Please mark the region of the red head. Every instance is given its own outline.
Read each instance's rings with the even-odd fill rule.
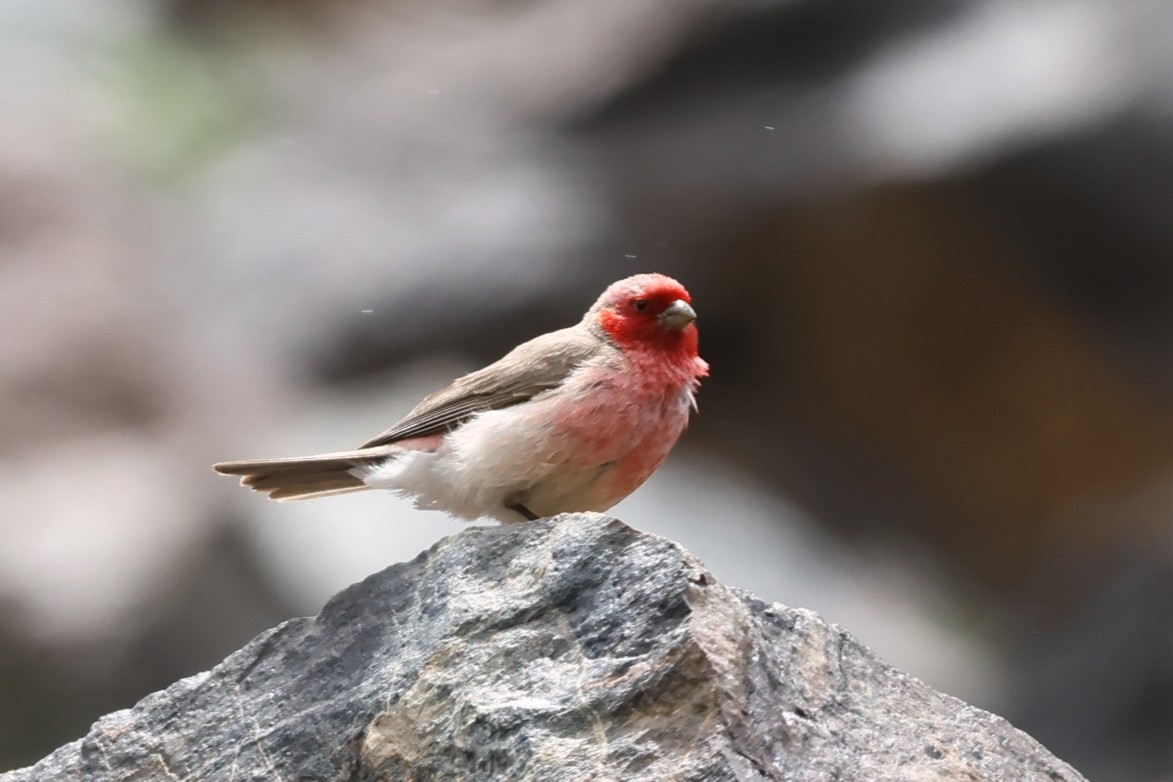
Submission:
[[[688,291],[676,280],[660,274],[640,274],[613,283],[602,295],[588,313],[588,318],[599,324],[615,344],[624,349],[651,349],[681,354],[689,358],[695,357],[697,352],[697,330],[693,322],[696,318]]]

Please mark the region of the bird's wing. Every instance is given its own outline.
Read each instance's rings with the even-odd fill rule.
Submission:
[[[479,412],[507,407],[526,401],[545,391],[558,387],[583,362],[615,349],[607,342],[581,324],[543,335],[520,345],[495,363],[457,379],[447,387],[426,397],[399,422],[361,447],[372,448],[410,438],[421,437],[451,431]]]

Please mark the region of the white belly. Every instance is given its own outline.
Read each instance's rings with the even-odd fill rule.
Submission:
[[[575,403],[580,419],[568,421],[555,398],[537,399],[516,407],[481,413],[444,438],[439,448],[432,452],[409,451],[359,475],[367,485],[414,498],[418,508],[441,510],[463,519],[492,517],[509,523],[522,520],[518,513],[506,508],[507,502],[518,501],[540,517],[568,511],[605,511],[637,487],[662,461],[687,423],[690,396],[685,391],[657,400],[655,404],[628,404],[615,409],[611,393],[596,403],[586,394]]]

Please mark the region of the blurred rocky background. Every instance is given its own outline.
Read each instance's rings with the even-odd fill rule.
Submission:
[[[611,279],[650,269],[676,275],[692,290],[711,376],[700,395],[701,413],[666,467],[615,514],[687,545],[724,580],[773,601],[815,609],[929,684],[1005,715],[1094,780],[1173,780],[1173,6],[1154,0],[363,0],[7,0],[0,9],[0,770],[27,764],[148,692],[211,666],[265,627],[317,609],[329,594],[389,563],[410,557],[459,525],[383,494],[287,505],[269,503],[210,471],[212,461],[350,448],[399,417],[419,396],[529,337],[575,320]]]

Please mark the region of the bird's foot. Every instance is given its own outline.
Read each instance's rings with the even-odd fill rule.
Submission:
[[[505,503],[506,508],[519,514],[527,521],[537,521],[540,517],[528,509],[527,507],[520,502],[516,501],[510,501]]]

